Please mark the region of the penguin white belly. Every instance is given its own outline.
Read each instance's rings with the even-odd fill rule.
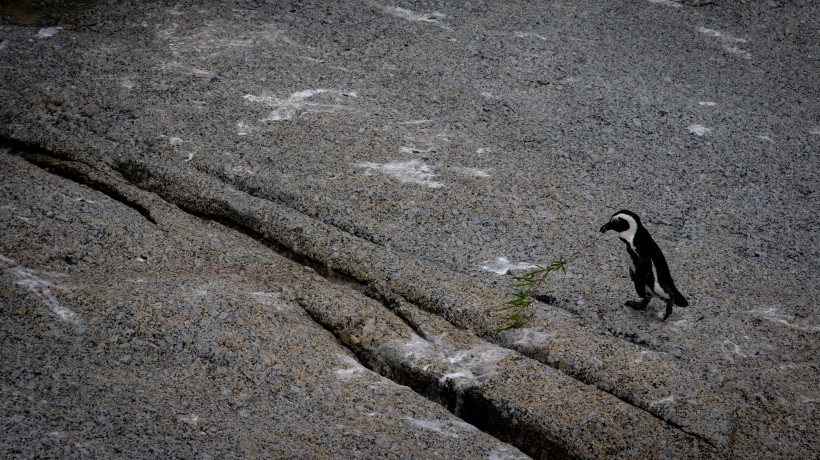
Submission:
[[[652,287],[652,294],[662,299],[666,300],[671,299],[669,295],[660,285],[658,281],[658,276],[654,262],[652,264],[652,269],[653,279],[654,283]]]

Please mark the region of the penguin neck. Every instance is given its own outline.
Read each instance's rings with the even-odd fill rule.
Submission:
[[[630,248],[635,249],[634,238],[639,228],[636,227],[631,226],[626,230],[619,232],[619,238],[626,242]]]

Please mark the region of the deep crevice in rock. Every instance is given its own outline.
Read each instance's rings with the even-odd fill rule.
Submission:
[[[418,370],[407,366],[379,362],[365,350],[358,352],[343,342],[339,335],[309,313],[309,309],[305,309],[314,321],[330,332],[353,353],[362,364],[386,378],[411,388],[419,394],[445,407],[451,412],[465,421],[536,458],[573,458],[569,453],[555,445],[543,440],[544,433],[527,433],[527,427],[499,415],[499,409],[493,406],[471,388],[461,389],[455,386],[450,388]],[[276,240],[219,212],[205,212],[163,197],[168,201],[175,204],[188,214],[223,225],[261,242],[279,254],[301,265],[309,267],[325,279],[333,284],[349,287],[378,302],[390,310],[421,337],[425,336],[412,321],[395,312],[390,300],[392,296],[397,296],[425,311],[431,311],[422,304],[405,298],[383,286],[376,286],[363,282],[348,274],[335,271],[321,261],[299,253]],[[73,181],[85,184],[136,210],[150,221],[156,223],[146,208],[125,198],[110,185],[93,180],[82,174],[72,164],[88,166],[82,163],[60,159],[58,155],[48,150],[7,139],[0,139],[0,144],[6,144],[14,150],[30,151],[35,153],[21,156],[32,164]],[[547,362],[529,357],[558,370],[583,383],[591,385],[648,414],[664,423],[713,447],[713,443],[699,435],[686,430],[680,425],[665,419],[632,401],[596,384],[594,380]],[[148,187],[138,185],[151,173],[137,165],[127,171],[118,171],[125,179],[141,189],[156,193]],[[491,337],[481,337],[498,346]],[[630,341],[628,337],[618,337]]]
[[[245,225],[239,224],[216,213],[206,213],[188,206],[178,206],[186,213],[204,220],[212,221],[245,235],[263,244],[278,254],[298,264],[312,269],[323,278],[332,284],[348,287],[362,293],[367,291],[366,285],[349,275],[333,270],[319,261],[296,252],[290,248],[256,230]]]
[[[312,320],[333,335],[337,341],[350,351],[363,366],[380,375],[397,383],[408,387],[418,394],[444,407],[450,412],[478,429],[514,446],[531,457],[556,459],[575,458],[564,448],[546,439],[543,433],[525,424],[518,424],[471,387],[463,389],[454,384],[444,384],[418,369],[399,363],[391,363],[381,360],[367,350],[357,350],[345,342],[341,334],[312,313],[310,308],[301,301],[297,301]],[[377,289],[360,282],[351,276],[334,271],[318,261],[299,254],[254,230],[216,215],[210,215],[190,209],[182,208],[185,212],[203,219],[219,223],[261,242],[277,253],[300,265],[309,267],[330,283],[350,287],[367,297],[378,302],[393,313],[418,335],[427,340],[426,334],[411,320],[396,312],[396,300],[392,300]]]
[[[671,427],[691,436],[717,450],[719,450],[717,446],[713,442],[699,434],[686,429],[681,425],[666,419],[656,414],[637,405],[625,398],[610,390],[599,388],[600,390],[609,394],[623,402],[639,409],[656,419]]]
[[[157,226],[156,220],[150,215],[150,210],[141,204],[127,197],[114,186],[94,178],[82,170],[91,166],[76,161],[63,159],[56,154],[38,146],[26,144],[7,139],[0,139],[0,143],[10,148],[12,154],[18,155],[26,161],[50,173],[80,184],[88,186],[133,209],[150,222]]]
[[[258,187],[248,186],[248,184],[229,175],[222,171],[194,164],[194,168],[198,171],[223,183],[237,190],[259,199],[267,201],[273,201],[294,211],[305,215],[317,220],[340,231],[373,244],[382,245],[383,237],[372,234],[365,229],[359,227],[355,228],[345,228],[331,219],[312,215],[303,208],[298,206],[295,199],[289,193],[279,190],[278,193],[266,193]]]

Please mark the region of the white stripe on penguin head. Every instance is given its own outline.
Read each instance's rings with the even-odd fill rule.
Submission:
[[[612,220],[618,219],[622,219],[627,222],[629,226],[626,230],[619,232],[619,237],[624,240],[628,242],[630,246],[634,249],[634,244],[633,240],[635,235],[637,231],[638,225],[635,219],[631,215],[620,213],[613,216]]]

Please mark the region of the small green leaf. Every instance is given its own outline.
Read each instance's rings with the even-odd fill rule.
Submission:
[[[499,332],[522,327],[529,314],[529,310],[534,301],[530,299],[538,292],[538,288],[552,272],[559,271],[566,273],[569,261],[590,247],[598,239],[596,237],[570,255],[564,258],[557,258],[549,263],[548,266],[534,265],[532,270],[521,275],[512,276],[514,288],[523,288],[513,294],[513,298],[495,311],[509,313],[501,318],[504,323],[496,330]]]

